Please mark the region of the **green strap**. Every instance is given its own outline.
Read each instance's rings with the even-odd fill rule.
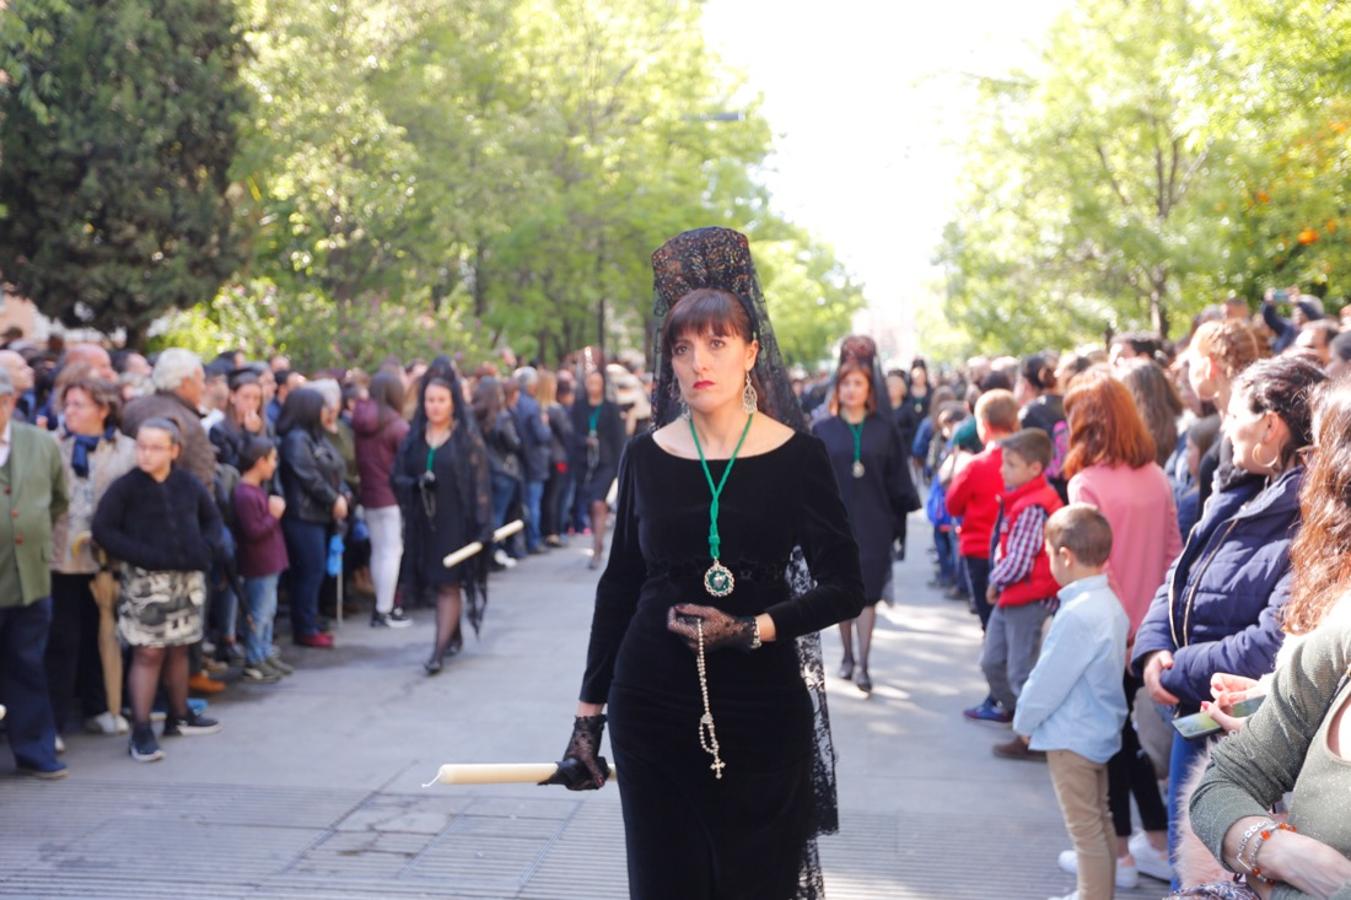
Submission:
[[[856,424],[845,421],[853,437],[854,449],[853,462],[858,463],[861,459],[861,452],[862,438],[864,426],[863,422]]]
[[[716,561],[720,556],[720,537],[718,529],[718,521],[720,505],[720,496],[741,448],[748,433],[753,419],[753,413],[749,415],[740,437],[720,480],[715,487],[707,461],[704,455],[692,417],[689,422],[691,432],[712,497],[710,508],[709,549],[711,558]]]

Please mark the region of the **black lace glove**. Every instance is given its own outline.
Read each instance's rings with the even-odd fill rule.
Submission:
[[[608,778],[609,766],[606,760],[598,755],[606,716],[601,714],[593,716],[575,716],[572,735],[554,775],[540,784],[560,784],[573,791],[596,790],[603,786]]]
[[[746,652],[754,649],[756,631],[755,618],[750,616],[734,617],[716,608],[692,604],[677,604],[668,610],[667,629],[682,638],[691,650],[698,652],[699,640],[696,622],[702,620],[703,643],[706,652],[729,647]]]

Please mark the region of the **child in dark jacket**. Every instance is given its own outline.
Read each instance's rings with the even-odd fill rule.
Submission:
[[[267,437],[251,437],[245,441],[239,455],[241,474],[233,493],[233,501],[239,573],[243,577],[248,619],[248,630],[245,637],[246,658],[243,677],[255,683],[275,683],[291,669],[272,657],[273,625],[277,604],[277,587],[280,574],[288,568],[288,557],[280,523],[286,504],[281,496],[269,496],[266,487],[271,481],[278,465],[278,456],[275,443]]]
[[[92,538],[109,556],[123,564],[121,599],[118,608],[118,628],[122,639],[134,649],[128,681],[133,720],[129,751],[135,761],[150,762],[164,757],[150,724],[151,706],[163,671],[170,704],[163,736],[213,733],[220,730],[219,723],[193,712],[188,706],[188,646],[201,640],[206,572],[211,566],[222,521],[210,492],[195,476],[173,464],[183,449],[177,424],[167,418],[149,418],[139,425],[136,435],[137,467],[114,482],[101,499],[92,523]]]
[[[1013,714],[1021,690],[1037,661],[1043,624],[1054,611],[1059,586],[1052,575],[1044,544],[1045,522],[1063,504],[1043,472],[1053,456],[1053,443],[1044,430],[1030,427],[1002,440],[1002,476],[1006,489],[1000,500],[999,512],[993,533],[990,575],[987,598],[993,609],[986,632],[980,663],[991,692],[1002,710]],[[1028,755],[1027,747],[1017,740],[994,748],[1000,755]]]

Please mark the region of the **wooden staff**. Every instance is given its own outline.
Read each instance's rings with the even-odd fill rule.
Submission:
[[[448,764],[440,766],[437,774],[433,781],[423,785],[424,789],[436,784],[457,785],[540,784],[551,778],[558,770],[557,763],[539,763]],[[612,764],[609,768],[609,776],[612,780],[617,774]]]
[[[481,552],[485,546],[482,542],[474,541],[443,557],[443,567],[450,568]],[[518,519],[505,525],[494,532],[493,537],[493,543],[500,542],[524,529],[524,522]]]

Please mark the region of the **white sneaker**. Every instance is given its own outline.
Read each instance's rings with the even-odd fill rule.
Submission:
[[[517,561],[509,556],[504,550],[498,549],[494,555],[494,561],[499,565],[503,566],[508,569],[516,567]]]
[[[1156,850],[1142,831],[1132,835],[1128,843],[1129,849],[1136,862],[1139,872],[1153,878],[1170,883],[1174,875],[1169,862],[1167,852]]]
[[[66,753],[66,747],[63,739],[59,734],[55,736],[54,746],[56,755],[60,755]]]
[[[108,710],[96,716],[88,718],[83,722],[85,731],[92,734],[105,734],[109,735],[129,733],[130,729],[128,721],[122,715],[115,715]]]
[[[1118,889],[1130,890],[1138,887],[1138,870],[1136,866],[1125,865],[1119,858],[1116,864],[1115,884]],[[1071,849],[1060,852],[1057,861],[1059,866],[1064,872],[1077,875],[1077,853]]]
[[[1069,894],[1059,897],[1053,897],[1047,899],[1049,900],[1079,900],[1079,894],[1077,890]]]

